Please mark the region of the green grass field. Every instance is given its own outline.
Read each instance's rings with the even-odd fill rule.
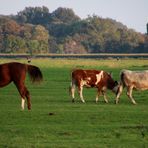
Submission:
[[[105,104],[102,96],[100,96],[99,104],[95,104],[96,89],[84,89],[84,95],[86,102],[85,104],[81,103],[78,95],[75,103],[72,103],[68,92],[68,88],[70,83],[70,73],[73,68],[94,69],[101,69],[109,72],[112,71],[114,79],[119,80],[119,74],[121,69],[142,70],[148,69],[148,60],[136,59],[125,59],[117,61],[113,59],[109,60],[94,60],[78,59],[74,60],[66,59],[33,59],[31,64],[40,67],[44,77],[43,83],[39,85],[32,85],[27,77],[26,84],[31,94],[32,104],[32,110],[28,111],[26,106],[25,111],[21,111],[21,106],[20,108],[21,100],[19,94],[13,83],[5,87],[0,89],[0,148],[67,148],[148,148],[148,91],[134,91],[133,94],[138,105],[132,105],[124,91],[121,97],[120,103],[117,105],[114,104],[115,95],[108,91],[109,104]],[[16,61],[24,63],[28,61],[16,59],[16,60],[1,59],[0,64],[5,62]]]

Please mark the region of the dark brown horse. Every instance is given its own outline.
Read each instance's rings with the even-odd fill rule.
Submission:
[[[39,68],[35,66],[31,65],[24,64],[15,62],[11,62],[11,63],[0,64],[0,87],[3,87],[7,85],[12,82],[15,84],[22,98],[22,101],[21,106],[23,111],[24,109],[25,98],[27,99],[27,103],[28,109],[29,111],[31,108],[31,104],[29,91],[28,91],[26,86],[25,85],[25,80],[27,71],[32,82],[37,82],[42,80],[43,79],[42,74]]]

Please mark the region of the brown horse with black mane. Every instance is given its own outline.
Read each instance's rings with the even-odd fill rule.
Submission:
[[[3,87],[7,85],[12,82],[15,84],[22,98],[22,101],[21,106],[23,111],[24,109],[25,97],[27,100],[27,102],[28,110],[32,109],[31,108],[31,104],[29,90],[28,92],[26,85],[25,87],[25,83],[26,73],[28,72],[30,79],[33,83],[36,82],[42,81],[43,77],[41,72],[39,68],[35,66],[31,65],[24,64],[16,62],[12,62],[10,63],[0,64],[0,87]]]

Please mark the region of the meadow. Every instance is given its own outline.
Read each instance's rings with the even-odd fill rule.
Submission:
[[[0,88],[0,147],[5,148],[130,148],[144,148],[148,147],[148,91],[134,91],[133,95],[138,105],[133,105],[127,97],[125,91],[122,94],[118,105],[114,104],[115,95],[111,91],[106,92],[109,99],[109,104],[104,103],[103,96],[100,96],[99,103],[95,103],[96,89],[84,89],[84,96],[86,103],[82,104],[77,93],[76,96],[76,102],[72,103],[68,91],[70,80],[71,70],[75,68],[92,69],[99,69],[114,73],[113,74],[113,78],[119,81],[119,74],[121,69],[142,70],[148,70],[148,60],[140,59],[122,59],[117,61],[116,59],[101,60],[83,59],[32,59],[31,64],[39,67],[43,73],[44,81],[38,85],[32,85],[28,77],[26,79],[26,84],[31,94],[32,106],[32,110],[28,111],[26,106],[25,111],[21,111],[21,100],[18,92],[13,83],[3,88]],[[15,61],[23,63],[27,63],[26,59],[0,59],[0,64],[6,62]]]

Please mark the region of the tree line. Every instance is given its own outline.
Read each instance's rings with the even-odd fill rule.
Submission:
[[[114,20],[108,18],[106,19],[100,17],[96,15],[89,16],[85,19],[81,19],[80,17],[76,15],[72,9],[59,7],[54,12],[49,12],[49,9],[45,6],[41,7],[27,7],[23,10],[17,13],[17,15],[11,15],[7,16],[1,15],[0,18],[0,53],[26,53],[33,54],[60,53],[64,54],[69,53],[127,53],[148,53],[148,36],[137,32],[132,29],[127,28],[126,26],[121,23]]]

